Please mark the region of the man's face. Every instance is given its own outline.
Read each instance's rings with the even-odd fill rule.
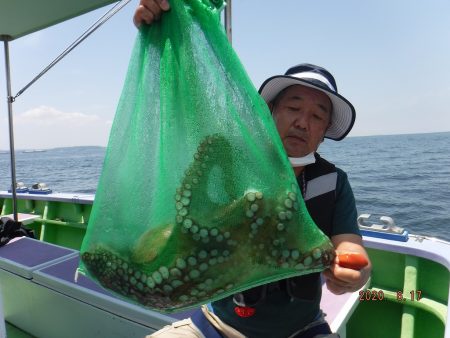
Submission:
[[[274,120],[285,149],[289,157],[301,157],[317,150],[331,121],[331,115],[332,105],[328,96],[322,92],[318,90],[300,85],[294,85],[289,87],[276,98],[272,104],[271,108]]]

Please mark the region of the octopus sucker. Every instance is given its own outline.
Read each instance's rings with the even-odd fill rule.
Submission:
[[[287,220],[291,220],[293,216],[292,212],[288,210],[289,211],[285,211],[285,213]]]
[[[187,260],[189,265],[191,266],[195,266],[197,263],[197,259],[195,257],[191,256],[187,258],[189,259]]]
[[[314,261],[313,260],[311,256],[307,256],[303,261],[303,264],[306,266],[312,265],[310,264]]]
[[[170,276],[175,277],[180,277],[182,276],[182,272],[177,268],[171,268],[169,272],[170,274]]]
[[[284,203],[284,205],[287,207],[285,208],[291,209],[293,206],[293,201],[290,199],[286,199]]]
[[[319,248],[315,248],[314,250],[313,248],[312,254],[313,258],[317,260],[321,258],[320,257],[322,256],[322,253],[320,249]]]
[[[293,250],[292,249],[291,254],[292,259],[297,260],[300,256],[300,254],[298,250]]]
[[[282,231],[285,230],[285,225],[282,223],[278,223],[277,225],[277,229],[278,231]]]
[[[246,195],[246,199],[250,202],[251,202],[255,201],[256,197],[255,193],[253,192],[248,193]]]
[[[171,284],[174,289],[180,287],[184,284],[182,281],[176,279],[172,281]]]
[[[201,228],[199,232],[200,237],[203,237],[204,238],[208,236],[208,230],[205,228]]]
[[[168,271],[167,267],[163,266],[159,268],[159,271],[163,279],[165,279],[169,278],[169,269]]]
[[[161,284],[163,279],[159,271],[155,271],[154,273],[153,271],[152,277],[156,284]]]
[[[192,227],[193,223],[191,219],[187,218],[185,220],[184,218],[183,224],[184,228],[189,229]]]
[[[180,258],[179,257],[176,261],[176,265],[179,269],[183,269],[186,268],[187,264],[186,266],[186,261],[184,259]]]
[[[174,215],[172,221],[154,227],[144,232],[129,251],[117,252],[103,244],[81,254],[82,259],[89,272],[104,286],[123,296],[147,307],[163,311],[171,311],[197,305],[217,297],[240,291],[240,287],[260,278],[264,274],[277,274],[281,269],[292,272],[292,276],[302,274],[306,271],[318,271],[329,266],[334,259],[334,251],[330,242],[308,243],[302,235],[301,215],[297,212],[302,204],[298,183],[289,183],[288,188],[276,194],[255,186],[241,192],[236,185],[234,174],[228,174],[223,165],[231,166],[233,159],[233,148],[225,137],[215,134],[204,138],[192,155],[192,161],[184,171],[184,175],[170,198]],[[211,198],[211,185],[207,183],[211,178],[213,169],[223,175],[223,192],[218,199]]]

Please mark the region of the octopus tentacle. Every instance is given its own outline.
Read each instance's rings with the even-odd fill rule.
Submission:
[[[208,181],[214,169],[221,169],[219,163],[232,163],[232,148],[227,139],[217,134],[208,136],[200,143],[174,197],[175,217],[173,223],[152,228],[142,235],[135,245],[132,255],[116,253],[100,244],[93,251],[82,253],[82,259],[90,273],[96,277],[102,285],[147,307],[164,311],[188,307],[250,287],[252,281],[261,280],[273,274],[279,274],[282,267],[286,276],[321,270],[330,265],[334,257],[334,251],[329,241],[308,251],[303,250],[305,239],[299,239],[299,221],[297,213],[301,204],[297,184],[293,183],[291,189],[270,198],[256,188],[241,192],[234,187],[234,176],[231,170],[223,170],[222,196],[210,196],[214,192]]]

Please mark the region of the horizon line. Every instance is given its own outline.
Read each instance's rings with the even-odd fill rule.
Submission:
[[[446,131],[439,131],[425,132],[419,133],[421,132],[409,132],[394,134],[384,134],[362,135],[349,135],[342,140],[349,138],[373,137],[384,136],[396,136],[411,135],[434,134],[450,133],[450,129]],[[47,148],[43,147],[35,148],[21,148],[15,149],[15,152],[30,151],[30,150],[35,151],[49,150],[66,148],[87,147],[94,147],[107,148],[107,145],[74,145],[72,146],[49,147]],[[9,149],[0,149],[0,154],[10,153]],[[329,139],[328,139],[330,141],[334,141]]]

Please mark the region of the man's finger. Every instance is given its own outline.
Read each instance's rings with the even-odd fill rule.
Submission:
[[[152,12],[142,5],[140,5],[137,9],[133,18],[134,23],[138,28],[144,22],[148,24],[149,24],[154,20],[154,16]]]
[[[155,20],[159,19],[162,9],[160,6],[160,4],[153,0],[149,1],[141,1],[141,5],[143,5],[147,10],[147,11],[151,13],[153,17],[152,21]],[[146,23],[150,23],[152,22],[148,22]]]
[[[165,0],[141,0],[138,7],[135,12],[133,19],[135,26],[139,28],[142,23],[151,24],[155,21],[159,20],[163,11],[166,11],[170,9],[169,1]]]
[[[169,2],[166,0],[159,0],[159,5],[162,10],[165,11],[169,10],[170,8]]]

